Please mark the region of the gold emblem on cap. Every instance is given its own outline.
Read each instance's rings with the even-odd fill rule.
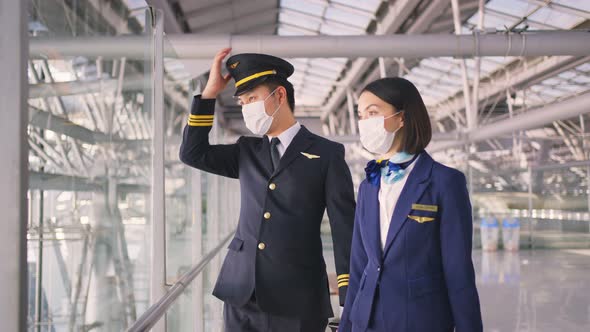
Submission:
[[[230,65],[230,67],[231,69],[235,69],[239,64],[239,60],[238,62],[236,62]]]

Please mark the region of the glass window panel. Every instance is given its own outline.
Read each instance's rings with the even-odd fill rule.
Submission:
[[[559,4],[561,4],[568,7],[581,10],[586,12],[587,14],[590,13],[590,3],[589,1],[571,0],[553,0],[552,2]]]
[[[587,86],[590,84],[590,77],[585,75],[579,75],[572,79],[571,80],[577,83],[583,84]]]
[[[566,72],[561,73],[557,76],[565,79],[571,79],[577,76],[578,75],[574,72],[572,71],[568,71]]]
[[[288,27],[282,24],[280,24],[278,28],[278,35],[289,36],[299,36],[303,35],[312,34],[302,30],[294,29],[290,27]]]
[[[315,59],[311,59],[310,61],[311,65],[316,66],[323,68],[327,70],[331,70],[339,72],[341,71],[343,66],[347,63],[347,59],[341,58],[335,58],[329,59],[317,58]]]
[[[342,23],[349,24],[364,30],[372,19],[365,16],[362,16],[333,7],[328,7],[325,13],[325,18],[327,19],[336,21]]]
[[[430,81],[426,79],[425,78],[414,75],[411,73],[407,75],[404,77],[416,85],[423,85],[428,83]]]
[[[283,22],[292,25],[296,27],[300,27],[307,30],[318,31],[320,23],[315,20],[311,19],[306,19],[304,15],[300,15],[296,14],[294,15],[285,13],[284,11],[279,14],[279,22]]]
[[[560,84],[558,87],[563,90],[565,90],[571,93],[575,93],[583,91],[589,88],[590,87],[586,87],[578,85],[574,85]]]
[[[307,13],[313,16],[317,16],[319,12],[320,13],[324,12],[325,6],[317,2],[308,1],[294,0],[281,0],[280,6],[286,8],[290,8],[302,12]]]
[[[540,94],[556,98],[564,95],[564,92],[553,88],[548,88],[543,86],[539,91]]]
[[[532,11],[538,7],[537,5],[530,3],[525,0],[491,0],[486,4],[486,8],[493,9],[505,13],[509,13],[514,16],[523,17],[528,15]],[[487,14],[486,19],[487,21]]]
[[[357,27],[351,26],[347,26],[334,23],[326,22],[321,24],[320,31],[321,34],[332,35],[365,35],[365,30]]]
[[[441,60],[437,58],[432,58],[428,59],[421,60],[421,64],[427,66],[434,68],[437,68],[442,71],[448,71],[454,67],[456,67],[456,61],[455,63],[443,60]]]
[[[512,18],[508,17],[491,12],[487,12],[484,21],[484,28],[492,28],[498,30],[506,30],[506,27],[509,27],[516,23],[517,19]],[[469,23],[476,24],[477,22],[477,18],[472,18],[473,22]]]
[[[533,21],[537,21],[541,23],[548,24],[564,29],[569,29],[581,23],[585,19],[575,16],[571,15],[545,7],[543,7],[530,16],[528,17]]]
[[[412,72],[416,73],[426,77],[431,77],[429,78],[434,79],[440,76],[441,76],[442,72],[423,66],[419,66],[421,67],[416,67],[412,69]]]
[[[377,10],[380,5],[382,1],[380,0],[366,0],[362,1],[352,0],[335,0],[332,2],[337,3],[338,3],[349,6],[349,7],[358,8],[364,10],[368,12],[373,13]]]

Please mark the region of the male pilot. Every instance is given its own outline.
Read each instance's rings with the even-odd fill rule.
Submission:
[[[180,158],[185,164],[207,172],[239,179],[241,191],[241,207],[238,227],[219,275],[213,294],[224,302],[224,319],[226,331],[324,332],[329,318],[333,316],[320,234],[320,226],[326,207],[331,227],[339,292],[339,302],[343,306],[348,283],[350,251],[354,219],[355,205],[351,175],[344,158],[344,146],[313,134],[297,122],[293,114],[295,101],[293,86],[287,79],[294,71],[293,65],[282,59],[265,54],[239,54],[230,57],[225,64],[230,74],[221,75],[222,61],[231,52],[229,48],[220,51],[214,58],[207,84],[201,95],[195,95],[180,149]],[[214,121],[215,98],[227,85],[231,78],[235,79],[236,97],[241,105],[246,127],[258,137],[242,136],[233,145],[210,145],[208,137]]]

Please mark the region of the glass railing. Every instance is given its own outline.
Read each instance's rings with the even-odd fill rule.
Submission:
[[[153,114],[154,12],[145,8],[130,10],[108,5],[100,6],[90,2],[73,2],[31,1],[29,8],[29,24],[31,51],[28,70],[30,97],[28,101],[30,120],[28,130],[30,175],[29,180],[29,216],[27,233],[29,289],[28,325],[30,331],[123,331],[149,307],[151,259],[152,244],[151,240],[153,176]],[[134,39],[140,47],[135,54],[106,53],[121,35]],[[101,40],[101,46],[90,44],[88,40]]]
[[[193,78],[200,77],[208,69],[209,61],[206,66],[195,66],[194,62],[188,63],[175,57],[175,45],[164,37],[164,46],[166,50],[164,61],[165,76],[164,87],[167,96],[166,103],[166,142],[165,146],[166,184],[166,258],[165,271],[167,288],[172,289],[195,265],[202,261],[205,253],[209,253],[221,243],[227,234],[231,234],[235,228],[238,220],[240,190],[238,181],[205,173],[182,164],[178,157],[181,136],[189,114],[193,96],[206,82]],[[225,250],[221,250],[220,254],[212,256],[200,274],[186,287],[166,314],[166,331],[215,331],[222,330],[222,302],[211,294],[225,254]],[[220,116],[215,116],[215,123],[209,136],[211,144],[230,143],[238,139],[218,123]]]
[[[31,32],[29,122],[30,172],[28,237],[29,265],[29,330],[66,331],[84,330],[125,331],[160,300],[172,292],[181,295],[167,313],[166,322],[159,320],[156,329],[173,331],[202,330],[220,330],[222,322],[222,302],[210,295],[223,259],[220,247],[235,228],[238,218],[239,186],[237,181],[206,174],[183,165],[177,158],[182,130],[189,112],[193,92],[200,84],[190,80],[203,72],[190,72],[174,54],[174,46],[165,39],[161,13],[148,8],[124,9],[114,6],[94,6],[90,3],[81,8],[33,2],[29,12]],[[216,124],[210,136],[212,143],[232,141],[232,135]],[[66,20],[52,20],[55,16]]]
[[[218,255],[233,236],[234,230],[229,235],[225,236],[220,243],[203,257],[196,265],[182,275],[168,290],[165,295],[149,308],[127,331],[134,332],[146,331],[152,328],[158,321],[164,317],[169,309],[171,309],[167,316],[168,320],[167,330],[194,331],[202,330],[203,327],[196,325],[204,322],[197,319],[187,320],[185,318],[195,312],[190,310],[194,302],[200,300],[199,292],[200,282],[192,283],[196,278],[202,277],[202,273]],[[213,330],[222,330],[220,326]],[[208,330],[212,326],[207,326]]]

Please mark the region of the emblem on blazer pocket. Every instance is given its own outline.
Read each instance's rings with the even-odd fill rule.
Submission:
[[[301,152],[301,154],[309,159],[316,159],[320,158],[320,156],[307,153],[303,152]]]
[[[409,218],[419,223],[422,223],[431,222],[435,220],[435,218],[433,217],[422,216],[408,215],[408,219]]]

